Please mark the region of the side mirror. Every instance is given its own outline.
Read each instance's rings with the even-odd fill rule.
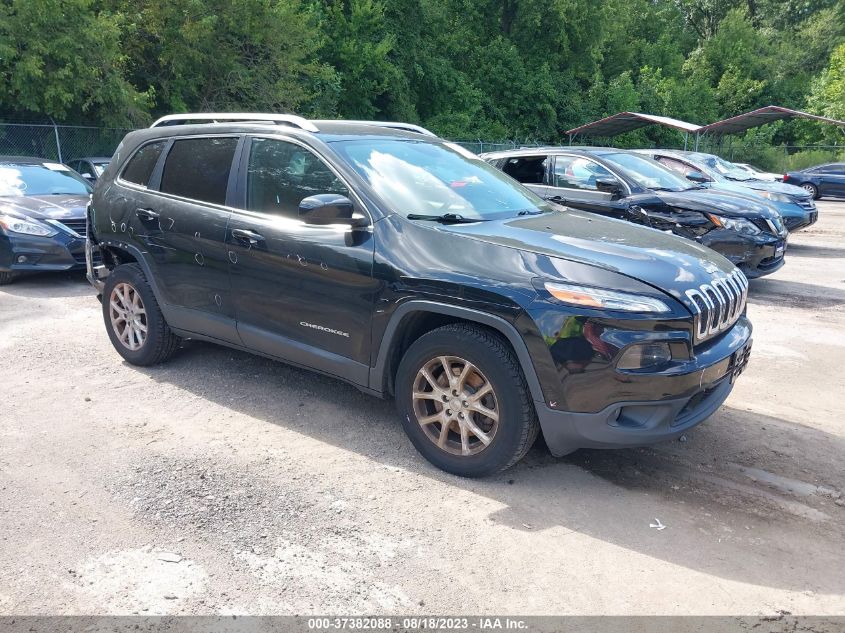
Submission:
[[[344,224],[353,227],[365,226],[368,222],[363,215],[355,213],[353,202],[346,197],[338,194],[319,194],[304,198],[299,205],[299,216],[306,224],[319,225]]]
[[[701,183],[705,183],[710,182],[710,178],[701,172],[699,171],[689,171],[684,174],[687,179],[693,182]]]
[[[622,192],[621,185],[617,179],[604,177],[602,178],[597,178],[595,182],[597,191],[610,194],[614,197],[620,197]]]

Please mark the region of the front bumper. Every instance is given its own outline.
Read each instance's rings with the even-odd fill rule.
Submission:
[[[85,238],[63,232],[51,237],[41,237],[0,231],[0,272],[61,271],[75,269],[85,268]]]
[[[554,455],[560,456],[581,448],[621,448],[647,445],[676,438],[712,415],[731,393],[734,379],[745,369],[751,346],[751,325],[743,316],[733,327],[689,361],[686,373],[636,374],[639,387],[647,387],[656,397],[652,399],[622,399],[606,406],[595,414],[554,410],[542,403],[535,403],[545,441]]]
[[[767,233],[754,236],[745,236],[734,231],[722,230],[713,230],[703,236],[700,242],[723,255],[738,267],[749,278],[756,278],[773,273],[781,268],[785,262],[784,257],[786,249],[787,235],[774,235]]]
[[[818,219],[818,210],[812,210],[801,216],[784,216],[783,218],[784,224],[789,232],[797,231],[808,227],[816,223]]]

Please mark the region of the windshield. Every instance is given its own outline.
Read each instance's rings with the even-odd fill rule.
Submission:
[[[87,182],[60,163],[47,163],[38,164],[18,164],[0,163],[0,196],[26,196],[72,194],[84,195],[90,193],[91,189]]]
[[[452,214],[471,220],[486,220],[504,218],[526,213],[551,211],[551,207],[539,197],[501,172],[462,148],[449,144],[392,139],[365,139],[335,143],[335,149],[373,188],[395,211],[404,215],[437,216]]]
[[[737,166],[716,156],[709,156],[704,159],[707,165],[721,175],[732,180],[740,180],[742,181],[754,179],[751,175]]]
[[[676,174],[656,161],[638,155],[619,152],[621,153],[603,154],[602,157],[606,160],[621,168],[627,175],[641,186],[648,189],[671,191],[680,191],[693,188],[688,180]]]

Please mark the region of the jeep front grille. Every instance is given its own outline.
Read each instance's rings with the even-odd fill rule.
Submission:
[[[729,274],[724,274],[714,279],[709,283],[687,290],[686,294],[693,306],[696,343],[706,340],[727,329],[735,323],[744,310],[747,298],[748,282],[744,274],[737,268]]]

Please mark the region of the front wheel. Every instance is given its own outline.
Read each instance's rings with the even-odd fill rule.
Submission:
[[[0,286],[10,284],[14,280],[15,274],[11,272],[0,272]]]
[[[819,193],[818,189],[814,184],[810,183],[804,183],[800,186],[810,194],[813,199],[819,199]]]
[[[141,366],[154,365],[165,361],[173,354],[180,342],[180,338],[173,333],[166,322],[153,292],[138,264],[123,264],[114,269],[106,279],[102,297],[103,316],[109,337],[116,350],[131,364]]]
[[[442,327],[425,334],[412,344],[403,357],[396,375],[396,398],[404,429],[419,452],[435,466],[453,474],[466,477],[481,477],[504,470],[519,461],[532,446],[540,430],[531,397],[520,366],[511,349],[500,337],[486,329],[467,324],[454,324]]]

